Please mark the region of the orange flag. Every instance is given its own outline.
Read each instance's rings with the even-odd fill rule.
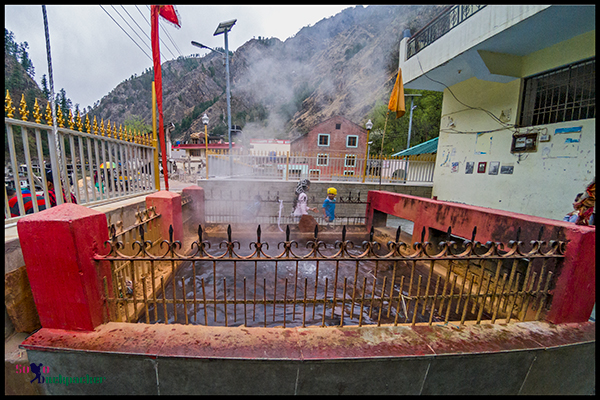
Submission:
[[[400,118],[404,115],[406,110],[405,107],[404,90],[402,80],[402,72],[399,67],[398,73],[395,84],[393,88],[388,106],[388,110],[396,112],[396,118]]]

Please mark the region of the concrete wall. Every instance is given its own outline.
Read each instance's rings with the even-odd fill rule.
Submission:
[[[359,394],[592,394],[595,390],[595,323],[556,325],[537,322],[503,325],[467,325],[460,329],[450,326],[408,326],[300,328],[238,328],[110,323],[86,333],[42,329],[24,341],[21,347],[27,349],[29,361],[49,367],[49,373],[43,375],[47,381],[67,377],[101,377],[103,383],[37,384],[48,394]]]
[[[274,199],[278,197],[285,202],[282,215],[289,215],[292,211],[292,204],[297,184],[297,180],[283,181],[272,181],[254,180],[250,181],[228,180],[198,180],[196,184],[204,189],[206,199],[217,198],[223,198],[237,201],[246,200],[249,204],[257,193],[264,199],[270,198]],[[345,204],[339,203],[341,195],[346,199],[351,195],[353,199],[357,199],[360,193],[360,201],[366,203],[368,190],[378,190],[379,184],[364,184],[320,181],[312,181],[310,190],[308,194],[310,207],[317,207],[322,214],[321,206],[326,196],[327,187],[335,187],[338,193],[336,211],[336,215],[353,215],[364,217],[366,209],[366,204]],[[431,186],[381,184],[381,190],[427,198],[431,198]],[[262,204],[259,216],[278,216],[279,206],[277,202],[271,202]],[[239,210],[240,214],[243,206]]]

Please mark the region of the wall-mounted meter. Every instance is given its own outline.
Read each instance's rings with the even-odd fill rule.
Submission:
[[[536,131],[535,133],[515,134],[512,141],[511,150],[512,153],[529,152],[537,152],[537,146],[538,134]]]

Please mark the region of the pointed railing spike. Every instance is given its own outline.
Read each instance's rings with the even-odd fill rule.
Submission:
[[[401,230],[401,226],[399,225],[396,232],[395,242],[398,243],[400,240]]]
[[[318,235],[318,225],[319,224],[315,225],[314,234],[314,238],[317,239]]]
[[[369,236],[369,241],[372,242],[373,242],[374,232],[374,226],[371,226],[371,228]]]
[[[477,226],[475,226],[472,232],[471,242],[474,242],[475,240],[477,230]]]
[[[203,231],[201,226],[199,223],[198,230],[198,236],[199,240],[198,242],[199,244],[202,243],[202,237]]]
[[[262,226],[258,225],[257,232],[257,243],[260,243],[261,241],[261,227]]]
[[[228,238],[228,242],[232,242],[232,232],[231,225],[228,225],[227,232]]]
[[[290,229],[289,225],[287,225],[286,230],[286,242],[289,242],[290,240]]]
[[[423,226],[421,234],[421,243],[424,243],[426,228],[425,230],[425,226]]]
[[[169,232],[169,242],[172,243],[173,241],[173,227],[174,226],[170,225]]]
[[[516,242],[518,242],[520,237],[521,231],[521,227],[519,226],[517,230],[516,238]]]
[[[450,242],[451,238],[451,233],[452,231],[451,226],[449,226],[447,231],[446,240],[448,242]]]
[[[544,226],[542,225],[539,231],[538,237],[538,241],[541,241],[542,239],[543,234],[544,230]]]
[[[342,231],[342,241],[343,243],[346,239],[346,225],[344,225]]]

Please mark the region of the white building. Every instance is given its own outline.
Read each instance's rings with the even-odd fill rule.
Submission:
[[[595,177],[595,5],[456,5],[450,7],[419,32],[402,40],[400,46],[400,65],[405,88],[440,91],[444,92],[436,165],[434,174],[433,195],[439,199],[504,210],[560,220],[571,209],[573,200]]]

